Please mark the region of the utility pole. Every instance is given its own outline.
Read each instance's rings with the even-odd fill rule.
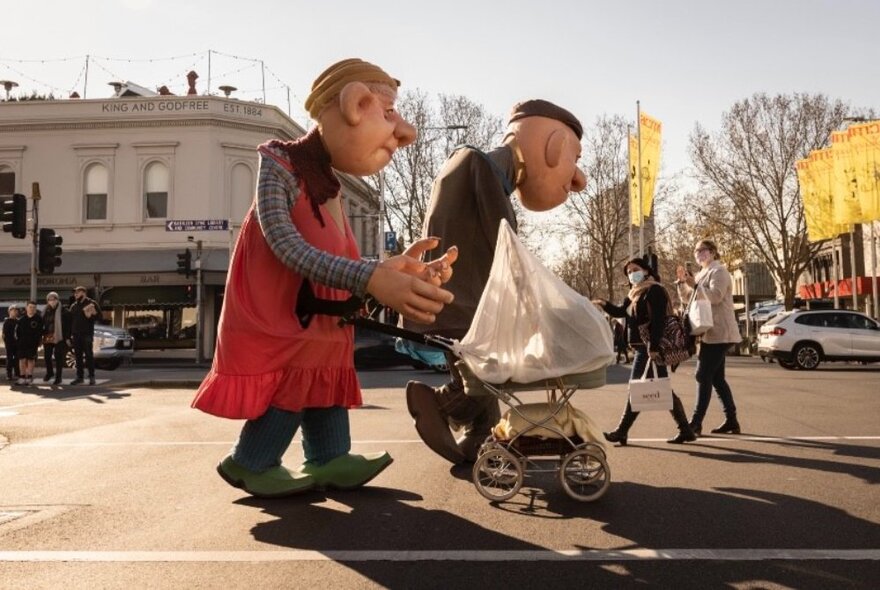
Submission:
[[[195,360],[196,364],[201,364],[203,360],[202,348],[203,332],[202,303],[202,281],[203,279],[201,257],[202,259],[202,240],[195,240],[192,236],[188,236],[188,241],[196,243],[196,257],[194,263],[196,274],[196,309],[195,344],[196,351]]]
[[[33,215],[33,233],[31,257],[30,280],[30,300],[36,302],[37,298],[37,253],[38,247],[39,225],[38,215],[39,203],[41,199],[40,187],[38,182],[33,182],[32,187]]]

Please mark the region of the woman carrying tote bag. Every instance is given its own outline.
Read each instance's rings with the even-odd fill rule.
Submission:
[[[702,240],[695,245],[694,256],[701,269],[694,278],[682,266],[677,268],[677,279],[693,289],[698,285],[711,303],[712,327],[701,336],[696,373],[697,393],[693,416],[690,421],[690,426],[697,435],[701,434],[703,421],[710,402],[713,387],[722,404],[726,420],[711,433],[739,434],[741,430],[731,389],[725,378],[726,353],[732,344],[739,342],[741,338],[734,314],[732,292],[732,282],[730,274],[720,262],[716,244],[710,240]]]
[[[619,307],[603,299],[594,299],[593,303],[599,306],[609,315],[613,317],[625,318],[629,345],[635,351],[631,371],[631,381],[643,376],[664,378],[668,377],[667,367],[660,363],[659,343],[663,334],[666,311],[669,307],[669,297],[658,276],[642,258],[634,258],[626,263],[623,270],[631,285],[631,289]],[[696,437],[690,427],[680,398],[673,392],[673,407],[670,411],[679,429],[680,433],[666,442],[677,444],[694,441]],[[628,437],[628,431],[640,413],[633,410],[629,399],[616,430],[603,433],[606,440],[626,446]],[[639,331],[639,325],[649,324],[650,342],[644,342]],[[651,368],[645,373],[649,360],[654,361]]]

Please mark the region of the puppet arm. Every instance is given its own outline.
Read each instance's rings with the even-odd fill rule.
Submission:
[[[261,160],[257,197],[256,216],[268,244],[275,256],[287,267],[312,281],[334,288],[344,289],[362,298],[366,293],[367,284],[378,263],[364,260],[354,260],[330,254],[309,244],[291,221],[290,212],[300,194],[295,176],[288,172],[270,156],[263,154]]]

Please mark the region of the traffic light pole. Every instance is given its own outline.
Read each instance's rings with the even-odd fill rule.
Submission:
[[[195,344],[196,350],[196,363],[200,365],[203,361],[202,346],[203,323],[202,312],[202,267],[201,263],[202,249],[202,240],[196,241],[196,258],[195,262],[196,272],[196,340]]]
[[[38,215],[39,205],[41,198],[39,183],[35,182],[32,185],[33,217],[33,238],[32,243],[30,271],[30,300],[36,302],[37,300],[37,258],[39,227],[39,219]]]

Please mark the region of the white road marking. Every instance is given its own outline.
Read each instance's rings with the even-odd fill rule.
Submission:
[[[310,550],[248,551],[0,551],[0,562],[277,562],[317,561],[356,562],[386,561],[397,562],[440,561],[459,561],[482,562],[599,561],[608,562],[661,560],[666,561],[752,561],[775,560],[798,561],[841,560],[880,561],[880,550],[874,549],[638,549],[612,550],[548,550],[442,550],[434,551],[362,550],[314,551]]]
[[[235,443],[234,439],[226,441],[91,441],[77,442],[55,441],[42,441],[19,443],[7,443],[7,446],[14,446],[18,448],[53,448],[76,447],[113,447],[136,446],[229,446]],[[765,437],[733,436],[731,437],[700,437],[699,442],[728,443],[740,441],[783,442],[818,441],[880,440],[880,436],[825,436]],[[352,441],[353,445],[396,445],[425,444],[419,439],[393,439],[375,440],[365,439]],[[630,438],[629,443],[653,443],[666,442],[666,438]],[[293,443],[301,443],[300,439],[295,439]],[[681,448],[689,448],[688,444]]]

